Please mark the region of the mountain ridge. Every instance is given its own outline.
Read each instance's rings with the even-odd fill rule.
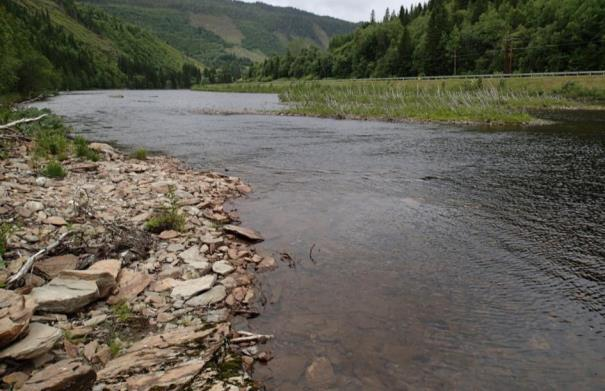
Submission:
[[[279,7],[260,2],[252,3],[237,1],[211,0],[123,0],[83,0],[83,2],[94,5],[113,15],[151,31],[172,46],[207,66],[214,66],[239,64],[241,68],[257,61],[261,61],[274,54],[283,54],[289,49],[296,51],[303,47],[314,45],[327,50],[330,39],[335,36],[352,32],[357,24],[328,16],[321,16],[292,7]]]

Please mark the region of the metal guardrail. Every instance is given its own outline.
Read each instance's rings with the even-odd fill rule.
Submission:
[[[512,78],[534,78],[560,76],[605,76],[605,70],[599,71],[588,71],[564,72],[525,73],[499,74],[485,74],[463,75],[435,76],[400,77],[386,78],[370,78],[348,79],[324,79],[322,80],[339,81],[399,81],[430,80],[461,79],[489,79]]]

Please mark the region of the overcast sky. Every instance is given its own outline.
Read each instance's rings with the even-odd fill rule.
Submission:
[[[324,0],[264,0],[260,2],[280,6],[289,6],[308,11],[316,14],[332,16],[338,18],[356,22],[369,20],[372,8],[376,11],[376,18],[381,20],[387,7],[398,10],[403,5],[408,6],[413,3],[416,4],[421,0]],[[247,2],[255,2],[258,0],[243,0]]]

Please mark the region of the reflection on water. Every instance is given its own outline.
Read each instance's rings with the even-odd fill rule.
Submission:
[[[91,133],[89,137],[165,151],[203,168],[224,169],[249,181],[256,190],[248,200],[236,202],[244,221],[268,236],[263,249],[288,252],[296,259],[296,268],[283,267],[262,278],[268,301],[262,316],[242,326],[277,335],[271,346],[276,358],[255,373],[273,389],[285,390],[330,388],[347,390],[484,388],[491,389],[604,389],[605,381],[605,124],[602,115],[585,115],[571,122],[532,129],[459,128],[441,125],[396,124],[250,115],[207,115],[215,111],[245,112],[278,108],[275,96],[156,91],[123,91],[124,99],[109,98],[113,92],[67,95],[40,104],[67,116],[79,130]],[[334,372],[325,385],[318,385],[305,371],[316,357],[325,357]],[[312,245],[315,264],[308,256]]]

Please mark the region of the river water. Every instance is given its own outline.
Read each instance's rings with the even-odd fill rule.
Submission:
[[[267,238],[262,250],[289,253],[295,261],[295,268],[283,263],[277,271],[262,276],[267,302],[259,319],[236,321],[240,326],[277,336],[270,345],[275,357],[267,366],[257,365],[256,376],[275,390],[335,389],[350,390],[457,389],[605,389],[605,116],[587,113],[558,115],[561,122],[543,127],[515,129],[329,120],[252,114],[280,108],[277,96],[204,93],[184,91],[103,91],[66,94],[38,104],[66,117],[75,128],[93,139],[170,153],[196,167],[226,172],[242,177],[256,189],[249,198],[235,202],[245,225],[259,229]],[[321,356],[333,369],[327,387],[308,382],[305,372],[308,365]]]

